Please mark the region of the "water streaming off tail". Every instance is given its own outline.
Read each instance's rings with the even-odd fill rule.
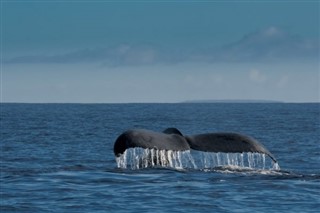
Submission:
[[[163,167],[178,168],[176,169],[183,168],[196,168],[194,161],[189,151],[180,151],[164,150],[148,149],[136,148],[132,148],[126,150],[121,156],[116,158],[118,168],[126,168],[137,169],[151,167]]]
[[[264,154],[256,153],[218,153],[194,151],[187,150],[187,151],[158,150],[154,149],[130,148],[125,151],[121,156],[116,158],[118,168],[127,168],[136,169],[152,167],[162,167],[180,169],[210,169],[218,167],[222,167],[226,166],[240,168],[280,170],[279,164],[273,162],[271,159]]]

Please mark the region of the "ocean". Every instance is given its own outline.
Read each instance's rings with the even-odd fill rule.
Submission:
[[[144,212],[318,212],[320,208],[320,103],[191,103],[169,104],[19,104],[1,103],[1,177],[0,212]],[[161,131],[168,127],[176,127],[185,135],[213,132],[236,132],[252,136],[261,142],[278,160],[279,168],[268,167],[256,168],[249,166],[223,166],[205,163],[204,166],[185,166],[180,163],[166,167],[148,166],[143,167],[119,164],[113,153],[113,145],[118,136],[127,129],[138,128]],[[226,154],[224,159],[227,164],[233,155]],[[217,153],[202,155],[208,159]],[[267,156],[262,156],[265,161]]]

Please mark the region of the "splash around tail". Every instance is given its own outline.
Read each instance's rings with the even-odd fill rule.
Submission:
[[[278,163],[273,161],[264,154],[258,153],[222,153],[204,152],[191,150],[181,151],[151,149],[135,148],[129,148],[121,156],[116,157],[117,167],[123,169],[130,169],[159,168],[166,168],[180,170],[185,169],[208,170],[212,170],[226,168],[229,170],[272,170],[277,171],[281,169]]]

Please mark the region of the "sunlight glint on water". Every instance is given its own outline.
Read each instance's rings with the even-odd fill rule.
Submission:
[[[226,166],[240,168],[261,169],[276,170],[280,170],[278,163],[274,163],[271,159],[264,154],[258,153],[218,153],[194,151],[187,150],[185,151],[159,150],[153,149],[131,148],[125,151],[121,156],[116,158],[117,166],[119,168],[123,168],[138,169],[152,167],[161,167],[179,169],[209,169]]]

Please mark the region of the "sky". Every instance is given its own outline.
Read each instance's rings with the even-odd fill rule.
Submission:
[[[1,102],[48,103],[173,103],[194,100],[267,100],[289,102],[320,102],[320,2],[304,0],[210,1],[156,1],[71,1],[31,1],[1,0]]]

